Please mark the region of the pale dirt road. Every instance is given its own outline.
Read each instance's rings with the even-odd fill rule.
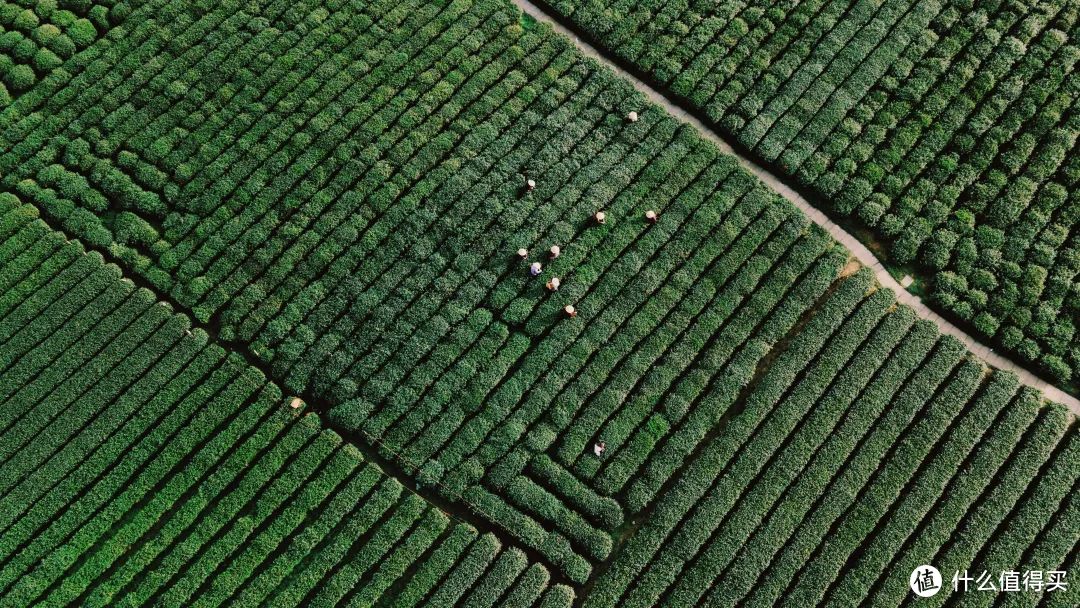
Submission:
[[[879,283],[895,292],[898,301],[913,308],[918,315],[935,322],[942,333],[951,335],[964,343],[971,352],[993,367],[1015,373],[1023,383],[1042,391],[1047,399],[1064,404],[1076,415],[1080,417],[1080,400],[1053,386],[1009,358],[997,353],[963,330],[927,307],[920,298],[906,290],[887,270],[880,261],[861,241],[834,222],[775,174],[736,151],[727,140],[676,102],[618,65],[561,23],[557,18],[527,0],[512,0],[515,5],[526,14],[572,40],[579,50],[628,81],[651,101],[679,120],[697,129],[701,136],[718,146],[722,150],[737,157],[741,165],[802,211],[851,252],[856,260],[873,270]]]

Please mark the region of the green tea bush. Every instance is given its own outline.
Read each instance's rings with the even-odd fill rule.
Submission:
[[[1080,56],[1072,36],[1077,15],[1061,1],[1027,11],[1003,4],[973,5],[969,2],[922,2],[914,5],[819,2],[776,8],[754,5],[700,5],[672,2],[625,3],[566,0],[549,3],[551,8],[605,48],[711,120],[724,133],[814,194],[837,214],[855,218],[886,246],[889,257],[900,263],[914,262],[927,279],[934,303],[986,339],[1017,353],[1015,344],[996,339],[996,327],[1008,320],[1013,308],[992,309],[972,299],[970,293],[955,294],[940,280],[945,271],[969,278],[976,272],[991,272],[998,284],[988,292],[991,300],[1019,282],[989,254],[1000,249],[977,241],[969,262],[955,253],[961,233],[951,224],[962,216],[968,230],[1001,229],[1026,236],[1001,259],[1031,272],[1065,273],[1075,281],[1076,268],[1063,266],[1061,256],[1071,256],[1076,243],[1053,239],[1038,247],[1054,231],[1074,232],[1074,219],[1053,213],[1076,182],[1069,156],[1076,144],[1074,65]],[[1061,386],[1076,388],[1067,369],[1076,367],[1075,348],[1041,327],[1018,327],[1030,341],[1025,357]],[[1079,318],[1057,297],[1040,294],[1027,307],[1045,303],[1075,326]]]
[[[485,535],[495,567],[483,576],[444,578],[468,544],[476,546],[477,530],[456,521],[379,470],[312,415],[304,416],[289,408],[280,390],[238,356],[227,354],[201,330],[190,331],[190,321],[120,277],[115,267],[67,240],[50,241],[40,220],[15,198],[0,196],[0,274],[9,284],[0,312],[6,345],[0,376],[6,408],[2,428],[5,450],[0,468],[0,564],[3,604],[84,602],[254,605],[264,602],[299,605],[353,601],[366,605],[380,601],[405,606],[461,595],[483,605],[509,593],[519,605],[539,605],[554,589],[549,572],[513,546],[503,550],[491,535]],[[24,233],[52,246],[44,251],[10,248]],[[40,263],[28,266],[27,254],[36,255]]]
[[[503,0],[217,3],[128,1],[28,3],[0,11],[5,68],[31,64],[37,81],[0,111],[0,587],[0,604],[495,606],[655,605],[900,602],[886,573],[927,552],[961,562],[1022,560],[1035,545],[1057,566],[1067,561],[1067,539],[1047,527],[1069,516],[1070,471],[1036,484],[1033,474],[1050,466],[1073,471],[1062,411],[983,364],[894,299],[829,236],[723,152]],[[693,98],[725,107],[714,119],[754,140],[749,144],[894,240],[891,254],[940,271],[928,285],[935,302],[1063,377],[1069,372],[1075,307],[1070,148],[1069,41],[1047,31],[1069,23],[1072,13],[1047,4],[1021,18],[1016,7],[818,1],[787,7],[624,4],[596,25]],[[1006,487],[995,478],[1007,466],[1022,474]],[[673,32],[656,45],[640,43],[652,31]],[[327,415],[325,425],[291,403]]]

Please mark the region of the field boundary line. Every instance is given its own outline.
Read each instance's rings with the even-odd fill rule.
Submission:
[[[282,393],[277,408],[300,417],[310,414],[316,414],[321,432],[331,431],[357,450],[365,463],[375,466],[388,478],[395,480],[406,493],[415,494],[431,508],[437,509],[452,521],[473,528],[479,535],[492,534],[503,548],[513,547],[523,552],[530,561],[544,566],[550,577],[550,585],[566,585],[578,593],[582,586],[570,580],[561,569],[536,549],[521,542],[493,523],[494,519],[482,507],[468,502],[463,498],[452,499],[436,491],[429,490],[404,468],[409,465],[419,472],[419,465],[363,429],[347,429],[336,424],[328,417],[333,405],[318,395],[285,387],[271,372],[270,365],[259,358],[247,344],[222,338],[217,318],[208,323],[202,323],[168,293],[162,293],[142,275],[137,272],[129,272],[111,252],[72,236],[65,230],[54,227],[45,217],[37,216],[34,221],[40,221],[51,230],[64,238],[65,243],[80,242],[85,253],[96,252],[103,257],[104,263],[116,265],[120,270],[120,280],[132,283],[136,289],[145,289],[156,301],[149,306],[165,305],[172,314],[186,317],[191,325],[189,331],[203,331],[207,337],[207,344],[217,345],[226,355],[233,354],[239,357],[243,364],[258,371],[265,379],[264,384],[275,384]],[[437,486],[446,492],[451,489],[439,481],[427,487]],[[594,570],[597,564],[590,561],[590,565]]]
[[[858,262],[872,270],[879,284],[894,291],[898,302],[912,308],[920,317],[933,321],[942,333],[952,336],[961,341],[970,352],[991,367],[1016,373],[1022,383],[1040,391],[1046,399],[1063,404],[1076,416],[1080,416],[1080,400],[1051,384],[1012,359],[997,352],[927,306],[921,298],[902,287],[878,258],[862,241],[835,222],[777,174],[750,158],[723,136],[672,96],[658,90],[638,75],[637,71],[620,60],[611,58],[591,42],[588,37],[575,26],[549,9],[544,0],[510,0],[520,11],[538,22],[548,25],[555,33],[567,37],[582,54],[594,60],[628,82],[651,102],[679,121],[696,129],[700,136],[714,144],[723,152],[735,156],[740,165],[775,192],[795,206],[849,251]]]

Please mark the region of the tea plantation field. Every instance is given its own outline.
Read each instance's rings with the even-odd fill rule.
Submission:
[[[6,49],[13,65],[31,65],[35,81],[8,89],[0,121],[0,606],[763,606],[900,606],[912,601],[907,576],[929,562],[944,572],[1075,571],[1080,537],[1080,433],[1073,414],[1006,373],[992,369],[896,299],[822,230],[717,148],[505,0],[339,0],[46,2],[4,2],[1,26],[46,50],[50,23],[75,46],[45,69]],[[1080,585],[1062,589],[996,594],[944,592],[920,604],[1076,605]]]
[[[312,415],[303,416],[264,375],[210,340],[185,317],[121,276],[122,271],[37,221],[33,207],[4,208],[0,332],[4,345],[0,375],[3,399],[2,512],[0,539],[0,605],[328,606],[343,603],[367,605],[380,598],[392,606],[450,605],[459,600],[475,605],[500,596],[510,605],[568,606],[571,590],[549,585],[550,573],[519,550],[452,518],[383,473]],[[11,245],[21,239],[43,244],[20,255]]]
[[[1069,391],[1080,391],[1080,229],[1080,156],[1076,147],[1080,126],[1080,96],[1078,4],[1072,1],[816,0],[793,3],[588,0],[551,0],[545,3],[613,54],[680,99],[746,149],[799,184],[829,212],[869,231],[872,239],[885,246],[891,262],[926,279],[920,288],[930,296],[930,303]]]

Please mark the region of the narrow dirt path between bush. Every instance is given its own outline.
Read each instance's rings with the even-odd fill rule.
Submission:
[[[834,222],[775,174],[741,153],[711,127],[670,97],[661,92],[581,38],[579,32],[556,16],[528,0],[511,0],[521,11],[537,21],[548,25],[556,32],[569,38],[582,53],[594,59],[628,81],[652,102],[677,119],[697,129],[702,137],[712,142],[725,152],[737,157],[741,165],[802,211],[845,247],[859,263],[872,269],[879,283],[895,292],[898,301],[913,308],[919,316],[935,322],[943,333],[957,338],[974,354],[993,367],[1014,372],[1023,383],[1042,391],[1047,399],[1064,404],[1076,415],[1080,416],[1080,400],[1052,385],[1011,359],[996,352],[925,305],[919,297],[906,290],[888,271],[877,257],[856,237]]]

